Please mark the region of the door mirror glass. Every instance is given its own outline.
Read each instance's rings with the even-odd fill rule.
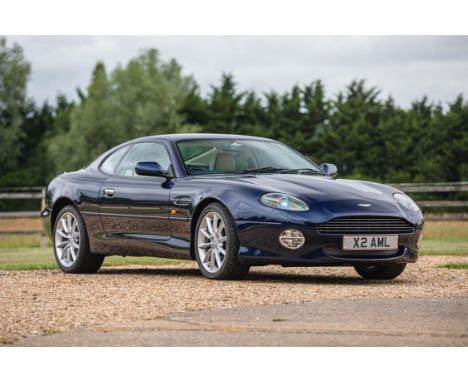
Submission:
[[[135,167],[135,173],[139,175],[149,176],[153,176],[168,177],[169,173],[157,162],[138,162]]]
[[[322,172],[327,176],[332,177],[336,177],[337,175],[337,166],[333,164],[328,163],[324,163],[320,165]]]

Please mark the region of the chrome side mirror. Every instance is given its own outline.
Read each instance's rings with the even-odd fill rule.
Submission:
[[[338,170],[336,165],[328,163],[324,163],[320,165],[322,171],[326,176],[331,177],[333,178],[337,176],[337,174]]]

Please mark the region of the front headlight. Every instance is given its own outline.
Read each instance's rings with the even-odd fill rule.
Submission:
[[[419,211],[420,209],[417,205],[411,198],[404,194],[400,193],[395,193],[393,195],[397,202],[405,208],[409,210],[415,211]]]
[[[303,201],[297,197],[281,193],[268,193],[261,196],[260,201],[264,205],[272,208],[293,211],[308,211],[309,209],[308,205]]]

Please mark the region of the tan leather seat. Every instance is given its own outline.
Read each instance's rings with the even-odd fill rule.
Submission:
[[[234,156],[228,153],[217,153],[214,166],[214,170],[219,171],[234,172],[236,169],[235,159]]]

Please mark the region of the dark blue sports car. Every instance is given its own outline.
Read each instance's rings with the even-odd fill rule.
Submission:
[[[362,181],[335,179],[337,168],[331,164],[318,165],[282,143],[263,138],[228,135],[184,134],[145,137],[125,143],[108,151],[82,170],[57,176],[47,187],[46,205],[41,214],[44,227],[53,240],[56,260],[62,271],[72,273],[89,273],[98,271],[106,255],[149,256],[196,260],[203,275],[213,279],[230,279],[245,276],[251,266],[273,264],[285,266],[352,266],[364,278],[391,279],[401,274],[407,263],[416,262],[422,237],[423,217],[419,208],[407,195],[390,186]]]

